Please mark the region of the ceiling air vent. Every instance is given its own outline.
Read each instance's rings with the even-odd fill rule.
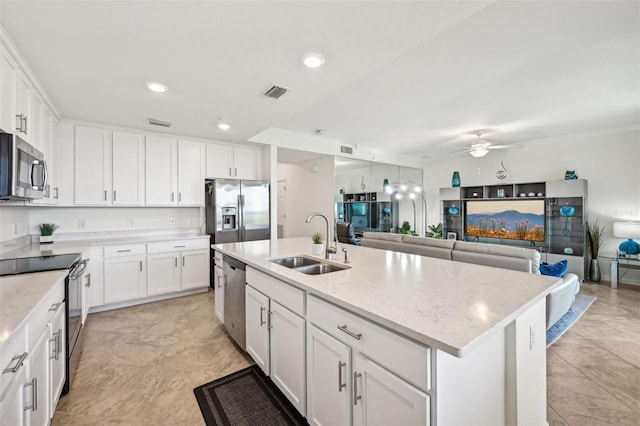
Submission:
[[[274,85],[273,85],[267,89],[263,94],[265,96],[269,98],[276,99],[278,99],[288,91],[289,89],[280,86]]]
[[[147,120],[148,124],[153,125],[164,127],[168,127],[167,128],[171,127],[172,123],[151,118],[147,118]]]
[[[341,146],[341,153],[352,154],[353,154],[353,148],[351,147],[345,146]]]

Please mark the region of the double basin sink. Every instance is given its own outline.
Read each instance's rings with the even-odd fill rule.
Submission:
[[[292,256],[283,258],[271,259],[271,262],[278,264],[308,275],[319,275],[342,270],[348,269],[351,267],[339,265],[332,263],[324,262],[314,258],[303,256]]]

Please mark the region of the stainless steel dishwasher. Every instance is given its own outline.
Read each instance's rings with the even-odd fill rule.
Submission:
[[[237,344],[246,351],[245,302],[246,268],[245,264],[229,256],[224,255],[224,274],[225,278],[224,301],[224,320],[227,331]]]

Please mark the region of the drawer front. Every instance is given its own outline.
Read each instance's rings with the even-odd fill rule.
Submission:
[[[190,239],[169,241],[149,243],[147,245],[147,253],[151,254],[156,253],[191,250],[202,249],[209,248],[208,239],[204,238],[199,238],[197,239]]]
[[[146,251],[146,244],[137,244],[133,245],[129,244],[130,245],[122,245],[104,246],[104,257],[107,258],[127,256],[136,255],[144,255]]]
[[[217,249],[214,253],[214,257],[216,262],[216,265],[222,265],[223,259],[223,254],[221,251],[217,251]]]
[[[1,401],[6,388],[14,377],[19,374],[24,367],[20,367],[21,363],[20,360],[26,358],[27,348],[27,332],[26,327],[23,327],[14,333],[11,340],[6,343],[0,353],[0,374],[1,378],[0,383],[0,399]],[[11,371],[3,372],[3,371],[11,368]]]
[[[33,350],[36,340],[39,338],[49,322],[52,322],[56,313],[65,308],[64,303],[64,288],[65,284],[64,279],[59,282],[56,285],[41,303],[33,310],[28,323],[28,346],[29,350]]]
[[[431,386],[430,373],[431,352],[429,347],[424,346],[388,330],[341,308],[310,295],[307,302],[307,320],[334,337],[356,349],[369,358],[375,361],[390,371],[424,391],[429,391]]]
[[[304,316],[304,291],[261,272],[247,266],[246,271],[246,282],[253,287],[293,312],[300,316]]]

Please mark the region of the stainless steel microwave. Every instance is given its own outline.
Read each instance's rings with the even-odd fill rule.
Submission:
[[[39,151],[16,135],[5,133],[0,133],[0,200],[27,200],[43,198],[47,182],[47,170],[43,153]]]

